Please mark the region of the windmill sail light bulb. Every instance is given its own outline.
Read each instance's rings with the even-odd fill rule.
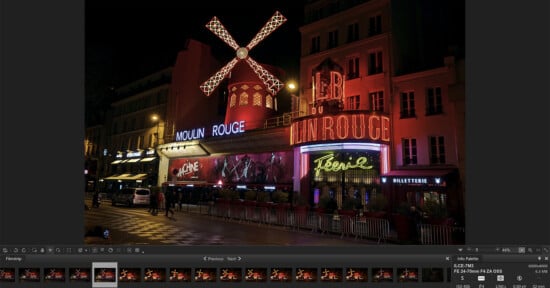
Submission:
[[[237,58],[241,59],[245,59],[248,55],[248,50],[244,47],[239,48],[236,52]]]

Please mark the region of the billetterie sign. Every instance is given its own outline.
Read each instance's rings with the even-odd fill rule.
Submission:
[[[210,131],[210,135],[206,135],[205,131],[205,127],[200,128],[196,128],[185,130],[181,130],[176,132],[175,141],[186,141],[193,140],[202,139],[209,136],[212,137],[216,137],[229,135],[238,134],[245,132],[245,121],[241,120],[225,124],[225,123],[213,125]]]
[[[308,118],[302,118],[292,123],[290,144],[293,145],[314,142],[349,140],[363,140],[387,143],[390,141],[390,117],[369,113],[360,113],[350,114],[349,113],[336,115],[324,115]]]

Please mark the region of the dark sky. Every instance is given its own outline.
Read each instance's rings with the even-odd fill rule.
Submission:
[[[256,5],[238,1],[180,1],[168,0],[146,1],[115,1],[91,0],[86,2],[85,20],[86,30],[86,95],[88,99],[105,98],[105,92],[111,87],[117,88],[175,63],[177,52],[183,48],[183,44],[189,36],[213,47],[215,55],[224,63],[230,61],[235,55],[232,49],[204,26],[214,16],[218,17],[222,23],[240,46],[245,46],[276,11],[280,11],[288,20],[249,52],[256,61],[281,67],[290,75],[298,75],[300,47],[300,36],[299,29],[303,21],[303,0],[274,0],[258,1]]]

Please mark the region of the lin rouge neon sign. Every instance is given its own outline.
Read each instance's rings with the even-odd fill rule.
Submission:
[[[290,145],[302,144],[314,142],[336,141],[347,140],[367,140],[385,143],[389,143],[390,139],[390,118],[386,116],[376,114],[364,113],[346,114],[336,115],[326,115],[301,119],[292,123]]]
[[[321,171],[329,172],[333,172],[344,171],[351,169],[359,169],[368,170],[373,169],[373,165],[369,165],[367,157],[362,156],[355,159],[355,160],[350,156],[347,162],[343,162],[336,160],[334,154],[327,154],[329,155],[322,156],[318,158],[313,161],[316,165],[314,169],[315,173],[315,176],[319,176]]]

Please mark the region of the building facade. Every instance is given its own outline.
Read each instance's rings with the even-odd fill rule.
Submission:
[[[375,0],[371,1],[309,1],[305,11],[306,24],[301,27],[302,43],[300,70],[300,115],[307,115],[293,120],[291,132],[293,145],[300,170],[295,176],[300,178],[299,187],[293,187],[313,202],[318,201],[319,195],[325,193],[336,199],[340,208],[344,197],[351,192],[367,206],[377,198],[386,198],[385,210],[394,211],[401,205],[424,207],[428,200],[448,210],[453,217],[463,220],[464,214],[464,77],[463,60],[444,56],[446,52],[428,45],[429,41],[420,37],[426,26],[437,24],[417,15],[427,13],[419,0],[406,3],[402,1]],[[430,53],[436,50],[441,55],[436,62]],[[435,7],[434,11],[446,11],[446,7]],[[409,7],[405,12],[395,7]],[[445,38],[449,35],[439,34],[438,38]],[[426,22],[418,23],[420,17]],[[415,24],[408,28],[412,20]],[[426,32],[426,37],[434,35]]]
[[[102,178],[102,190],[108,193],[126,187],[134,187],[156,185],[158,172],[158,157],[156,147],[165,142],[167,103],[173,68],[168,67],[115,90],[115,94],[120,100],[112,103],[110,113],[107,120],[108,126],[107,139],[104,162],[109,164],[107,170],[106,177]]]

